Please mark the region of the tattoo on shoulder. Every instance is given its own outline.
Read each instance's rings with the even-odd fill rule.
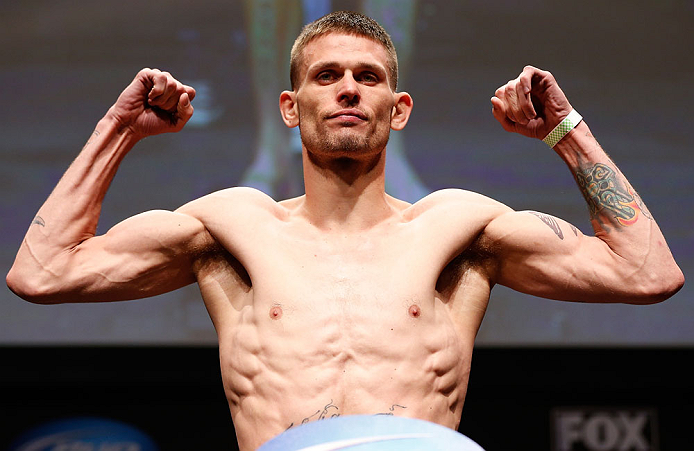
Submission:
[[[607,218],[614,226],[630,226],[636,222],[641,212],[646,219],[653,220],[639,196],[618,174],[616,170],[606,164],[598,163],[590,167],[580,168],[576,171],[576,180],[583,195],[589,206],[591,217],[602,224],[601,217]]]
[[[537,217],[541,220],[556,234],[559,239],[563,240],[564,236],[559,224],[556,219],[552,216],[538,212],[533,211],[529,211],[529,213]],[[574,230],[575,235],[577,230]]]
[[[45,227],[45,222],[43,218],[39,216],[37,216],[33,219],[32,224],[36,224],[40,226]]]

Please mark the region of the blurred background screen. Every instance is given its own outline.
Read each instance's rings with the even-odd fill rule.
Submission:
[[[401,58],[401,89],[413,95],[415,107],[408,127],[390,138],[388,193],[412,201],[436,189],[455,187],[480,192],[519,210],[531,209],[557,215],[591,234],[587,208],[565,165],[544,143],[504,132],[491,115],[490,99],[497,87],[516,77],[527,63],[551,71],[601,143],[642,196],[659,223],[686,276],[694,266],[692,156],[692,79],[694,64],[690,46],[694,5],[691,0],[550,2],[546,0],[507,1],[357,1],[311,2],[148,1],[88,2],[57,1],[3,2],[0,18],[0,84],[2,91],[0,114],[0,267],[6,274],[32,217],[120,92],[143,66],[166,70],[197,89],[195,116],[181,133],[144,139],[124,160],[106,198],[99,227],[100,234],[127,217],[151,209],[172,209],[209,192],[240,184],[259,187],[277,199],[301,194],[298,136],[282,125],[277,107],[279,91],[289,88],[287,69],[289,49],[302,24],[336,8],[364,11],[380,21],[392,35]],[[692,286],[686,286],[668,302],[650,306],[572,304],[535,298],[496,286],[477,343],[482,346],[551,346],[694,345]],[[196,286],[146,300],[102,304],[41,306],[23,302],[4,286],[0,290],[0,345],[37,344],[171,345],[216,344],[216,336]]]

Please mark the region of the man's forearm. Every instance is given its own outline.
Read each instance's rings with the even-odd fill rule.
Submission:
[[[51,266],[57,264],[56,257],[62,253],[71,251],[81,242],[95,235],[104,196],[122,159],[137,141],[115,121],[108,114],[97,125],[91,137],[60,180],[31,223],[8,278],[8,282],[25,278],[29,273],[36,279],[41,271],[52,271]]]
[[[568,165],[588,205],[591,219],[596,233],[610,233],[614,231],[623,231],[640,220],[645,221],[653,221],[652,216],[641,199],[626,178],[604,151],[591,133],[586,123],[582,122],[557,144],[554,149]]]
[[[674,261],[664,237],[650,212],[636,191],[592,135],[586,123],[582,122],[558,143],[554,149],[568,165],[589,208],[591,222],[596,236],[605,242],[624,264],[630,266],[645,279],[656,279],[678,281],[682,279],[681,272]]]
[[[65,173],[51,194],[39,210],[27,235],[28,239],[37,233],[42,237],[50,237],[54,244],[67,248],[77,244],[95,233],[101,209],[101,204],[123,158],[137,141],[127,131],[123,130],[108,115],[99,121],[93,133],[81,151]]]

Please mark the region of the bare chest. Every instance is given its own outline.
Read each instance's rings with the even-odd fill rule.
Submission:
[[[459,318],[454,304],[458,302],[450,293],[467,293],[486,302],[484,282],[465,290],[447,290],[462,281],[458,269],[448,270],[447,266],[454,254],[446,240],[421,231],[416,225],[398,224],[373,232],[360,234],[321,233],[289,224],[275,225],[266,229],[261,228],[240,252],[236,267],[223,268],[210,276],[200,272],[202,294],[207,303],[231,305],[234,309],[210,309],[214,321],[217,314],[230,316],[232,324],[242,319],[238,314],[244,306],[251,308],[258,326],[287,328],[328,330],[333,325],[347,331],[358,328],[374,329],[376,325],[392,330],[430,321],[439,322],[444,314],[457,325]],[[204,279],[212,279],[211,290]],[[438,317],[433,315],[436,307],[440,310]],[[235,273],[235,277],[227,277],[227,273]],[[443,279],[448,286],[440,285]]]
[[[243,305],[230,311],[229,339],[263,360],[264,365],[275,366],[278,373],[320,367],[348,371],[351,364],[363,367],[365,371],[377,364],[410,361],[426,361],[432,355],[459,354],[473,342],[466,328],[451,301],[437,290],[437,280],[446,264],[444,251],[417,241],[416,235],[405,228],[394,228],[390,233],[352,236],[320,235],[311,236],[281,232],[263,241],[262,251],[255,252],[246,259],[251,287],[241,295]]]
[[[433,300],[437,276],[440,271],[435,261],[435,253],[415,244],[405,231],[388,235],[325,236],[305,237],[279,236],[274,243],[268,243],[267,251],[254,257],[251,272],[255,302],[267,305],[286,305],[288,314],[294,308],[314,311],[323,310],[328,314],[354,318],[362,313],[375,317],[392,314],[399,309],[405,312],[411,305],[427,303]]]
[[[436,292],[437,270],[428,265],[417,265],[420,255],[404,246],[396,246],[397,236],[374,238],[296,241],[287,246],[284,240],[277,240],[273,252],[259,256],[251,271],[252,301],[244,307],[228,330],[226,343],[236,351],[225,360],[228,374],[239,374],[249,368],[257,368],[259,372],[247,377],[265,382],[254,387],[275,382],[274,392],[303,393],[307,400],[326,398],[353,412],[369,412],[382,403],[384,409],[402,400],[441,392],[457,385],[466,374],[466,357],[472,349],[472,340],[462,333],[448,304]],[[388,379],[392,385],[386,390],[381,384]],[[445,382],[434,383],[446,374]]]

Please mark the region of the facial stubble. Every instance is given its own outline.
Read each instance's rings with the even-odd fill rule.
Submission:
[[[372,153],[375,149],[384,149],[389,139],[390,130],[387,126],[385,133],[379,133],[378,129],[369,131],[365,133],[361,133],[355,130],[351,130],[345,134],[343,129],[331,133],[325,126],[320,130],[313,132],[303,130],[300,122],[299,127],[302,144],[311,153],[335,156],[336,157],[346,157],[363,155]]]

